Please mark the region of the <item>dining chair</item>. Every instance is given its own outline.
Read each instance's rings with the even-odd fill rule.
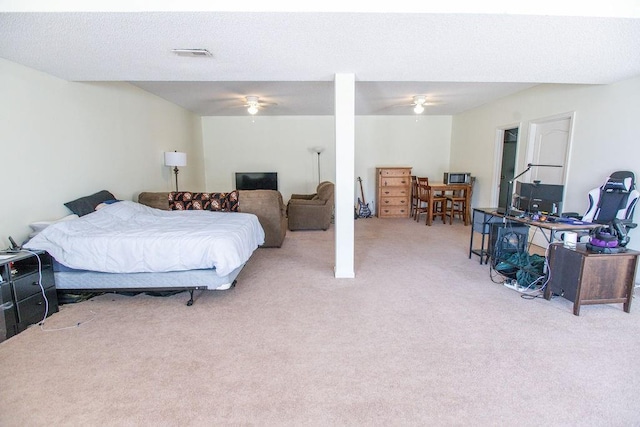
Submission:
[[[434,191],[432,201],[433,199],[432,214],[432,219],[434,220],[438,217],[442,218],[443,225],[446,223],[447,205],[447,197],[445,191]],[[428,225],[428,220],[424,223]],[[432,191],[429,187],[428,191]]]
[[[418,207],[420,203],[418,186],[417,177],[416,175],[411,175],[411,193],[410,216],[411,218],[415,219]]]
[[[421,214],[427,214],[428,210],[429,182],[428,177],[416,177],[416,195],[417,193],[416,207],[413,218],[418,221]]]
[[[462,190],[454,190],[451,194],[446,196],[447,202],[446,215],[449,219],[449,224],[452,224],[454,217],[459,217],[464,223],[466,225],[470,223],[469,212],[469,206],[467,206],[467,200],[471,200],[473,187],[476,178],[471,176],[469,188]]]

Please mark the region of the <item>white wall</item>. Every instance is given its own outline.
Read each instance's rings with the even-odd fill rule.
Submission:
[[[326,149],[321,155],[321,180],[335,180],[335,165],[334,118],[330,116],[290,116],[286,117],[203,117],[203,140],[206,169],[206,191],[229,191],[235,186],[234,172],[258,172],[273,171],[278,172],[280,190],[286,202],[292,193],[312,193],[317,185],[317,155],[310,149],[320,145]],[[362,178],[366,201],[373,202],[375,191],[375,166],[412,166],[415,173],[441,180],[443,172],[448,170],[451,133],[451,116],[357,116],[355,123],[356,152],[355,169],[356,175]],[[359,196],[359,187],[354,182],[354,197]]]
[[[206,190],[211,192],[220,191],[229,191],[235,188],[235,172],[278,172],[279,189],[286,201],[292,193],[313,193],[318,185],[317,154],[312,151],[312,147],[324,147],[320,158],[321,180],[335,181],[335,165],[334,120],[332,116],[289,116],[283,117],[247,116],[245,117],[202,117],[202,126],[204,157],[206,168]]]
[[[520,153],[519,166],[525,165],[526,144],[530,122],[547,117],[566,113],[575,112],[574,130],[571,155],[569,159],[568,178],[563,210],[584,213],[587,207],[587,191],[602,184],[610,173],[617,170],[632,170],[640,179],[640,77],[608,85],[589,86],[585,85],[541,85],[465,113],[453,117],[451,158],[453,169],[468,169],[478,176],[478,184],[474,191],[473,206],[490,206],[493,189],[491,185],[494,166],[495,140],[496,130],[510,124],[521,123]],[[631,247],[640,249],[640,234],[637,229],[631,232]],[[640,220],[638,211],[635,220]]]
[[[356,121],[356,176],[360,176],[364,180],[365,198],[367,202],[372,202],[370,206],[374,209],[375,183],[376,183],[375,168],[381,166],[411,166],[413,174],[428,177],[435,182],[442,181],[443,173],[449,170],[451,130],[452,122],[451,116],[428,116],[357,116]]]
[[[11,235],[18,241],[22,241],[30,231],[28,224],[35,221],[56,219],[70,213],[62,203],[105,189],[109,190],[118,198],[131,200],[141,191],[166,191],[174,188],[173,174],[163,164],[163,152],[171,150],[187,151],[188,155],[188,166],[180,170],[181,185],[203,188],[204,184],[204,164],[201,154],[201,133],[199,117],[183,109],[130,85],[122,83],[80,83],[68,82],[0,58],[0,147],[0,166],[4,179],[0,180],[0,187],[5,201],[0,212],[0,248],[8,245],[7,235]]]

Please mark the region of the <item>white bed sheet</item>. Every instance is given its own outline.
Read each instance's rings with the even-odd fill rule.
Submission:
[[[45,250],[59,262],[70,268],[112,273],[161,272],[214,268],[219,276],[225,276],[246,262],[258,246],[264,243],[264,232],[256,215],[238,212],[186,211],[164,211],[129,201],[120,201],[80,218],[51,225],[27,242],[24,248]]]

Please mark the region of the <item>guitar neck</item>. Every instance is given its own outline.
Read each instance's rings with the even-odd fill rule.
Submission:
[[[358,179],[359,183],[361,192],[362,202],[366,204],[366,203],[363,190],[362,181],[359,177]]]

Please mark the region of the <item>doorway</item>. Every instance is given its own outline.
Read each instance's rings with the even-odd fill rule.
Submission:
[[[511,203],[511,193],[514,191],[508,183],[514,178],[517,152],[517,145],[519,128],[515,127],[516,128],[503,129],[501,167],[500,171],[499,190],[498,206],[507,209]]]

